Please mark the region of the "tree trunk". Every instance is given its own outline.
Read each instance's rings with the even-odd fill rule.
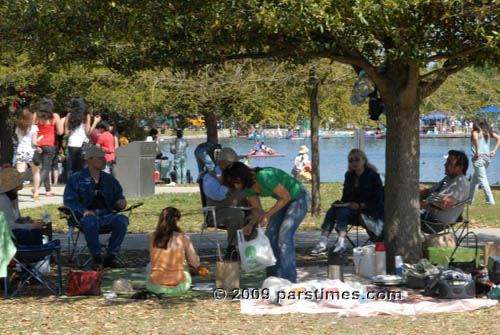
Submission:
[[[216,117],[215,112],[214,110],[210,108],[211,109],[205,109],[204,113],[203,114],[205,118],[205,122],[207,134],[207,141],[214,143],[218,143],[217,121]]]
[[[394,259],[395,255],[401,255],[405,262],[416,263],[422,256],[420,229],[419,202],[419,160],[420,152],[419,131],[418,127],[419,117],[418,103],[416,94],[408,94],[408,85],[403,92],[395,81],[390,83],[392,94],[386,94],[382,96],[387,112],[386,162],[385,205],[385,243],[387,251],[387,272],[394,272]]]
[[[1,127],[0,136],[0,164],[8,163],[12,163],[13,151],[13,133],[11,125],[8,121],[9,115],[9,109],[8,105],[0,105],[0,129]]]
[[[312,215],[317,216],[321,215],[320,176],[320,167],[319,144],[318,132],[319,124],[319,116],[318,93],[319,81],[315,74],[314,69],[311,69],[309,75],[309,82],[306,89],[309,98],[310,106],[311,128],[311,149],[312,171],[312,200],[311,211]]]

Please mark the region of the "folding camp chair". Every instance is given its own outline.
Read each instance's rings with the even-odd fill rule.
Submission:
[[[469,230],[469,225],[470,221],[469,216],[469,212],[470,198],[467,199],[457,203],[453,208],[463,207],[462,212],[455,223],[446,223],[434,221],[423,219],[421,219],[421,228],[423,233],[429,234],[433,234],[441,232],[452,232],[456,243],[468,234]],[[444,209],[434,206],[433,206],[435,210],[439,211]],[[467,237],[467,247],[469,242]]]
[[[361,245],[360,242],[359,232],[360,228],[364,228],[366,232],[370,233],[364,224],[361,215],[357,215],[349,222],[347,227],[346,238],[352,246],[354,248],[361,246],[365,246],[371,239],[372,241],[372,236],[369,234],[369,238],[367,238]],[[357,230],[356,231],[356,241],[354,244],[354,241],[350,238],[348,234],[353,229]]]
[[[16,289],[9,293],[9,279],[7,276],[4,280],[4,285],[5,297],[8,298],[15,296],[25,285],[30,279],[35,279],[52,293],[57,296],[62,295],[62,278],[60,254],[60,240],[54,240],[41,245],[31,246],[16,245],[17,251],[12,261],[17,265],[10,268],[12,272],[17,272],[17,276],[20,280],[16,285]],[[57,282],[49,278],[47,274],[43,274],[38,268],[37,265],[51,256],[55,256],[58,275]]]
[[[92,259],[91,255],[82,263],[80,260],[80,254],[89,249],[86,244],[84,246],[78,247],[78,241],[80,236],[83,231],[83,228],[77,216],[72,209],[66,206],[62,206],[58,208],[60,214],[60,218],[65,219],[69,227],[67,236],[68,238],[68,249],[70,252],[70,262],[76,262],[78,267],[85,267]],[[101,249],[106,248],[112,229],[109,227],[105,227],[99,229],[99,235],[109,235],[106,239],[100,240]],[[130,221],[130,217],[134,209],[143,205],[142,201],[122,210],[116,212],[118,213],[129,211],[127,218],[128,217]],[[125,265],[125,260],[121,255],[116,255],[116,259],[123,265]],[[74,235],[76,229],[76,238]]]

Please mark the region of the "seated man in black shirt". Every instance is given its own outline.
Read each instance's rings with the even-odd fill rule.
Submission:
[[[87,150],[85,157],[89,166],[71,175],[64,192],[64,205],[71,208],[79,219],[82,226],[87,245],[93,257],[94,267],[100,267],[102,262],[103,267],[116,267],[116,257],[125,236],[128,225],[128,218],[112,211],[124,209],[126,204],[121,185],[113,176],[102,171],[106,166],[105,153],[100,147],[92,147]],[[101,250],[99,239],[99,231],[100,227],[110,227],[112,232],[108,245],[107,254],[103,261],[100,254]]]

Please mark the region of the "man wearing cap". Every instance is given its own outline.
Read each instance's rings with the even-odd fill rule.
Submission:
[[[64,205],[71,208],[79,219],[82,226],[87,245],[92,255],[94,267],[117,267],[116,257],[125,236],[129,222],[126,216],[112,212],[126,208],[126,203],[120,183],[110,174],[103,172],[106,166],[105,151],[96,146],[88,149],[84,157],[89,166],[73,174],[69,179],[64,192]],[[100,254],[101,250],[99,239],[99,231],[100,227],[111,227],[112,231],[108,244],[107,253],[103,260]]]
[[[208,206],[216,206],[216,219],[218,225],[225,225],[227,229],[227,242],[228,246],[226,252],[225,259],[235,259],[238,255],[234,252],[236,249],[237,236],[236,232],[244,226],[246,222],[244,211],[236,207],[243,207],[247,206],[246,197],[243,192],[236,190],[232,190],[223,185],[220,178],[224,169],[231,165],[232,163],[241,160],[232,148],[226,147],[221,149],[217,162],[217,165],[214,171],[206,171],[202,173],[202,191],[206,197]]]
[[[28,218],[21,218],[18,203],[18,191],[22,189],[25,176],[25,172],[20,173],[14,168],[7,168],[0,173],[0,211],[4,212],[8,225],[15,237],[18,244],[27,245],[42,245],[42,230],[43,222],[37,220],[33,221]]]

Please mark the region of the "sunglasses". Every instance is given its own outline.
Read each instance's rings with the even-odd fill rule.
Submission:
[[[356,158],[352,158],[348,159],[349,164],[350,163],[355,162],[359,162],[361,159],[358,157],[354,157]]]

